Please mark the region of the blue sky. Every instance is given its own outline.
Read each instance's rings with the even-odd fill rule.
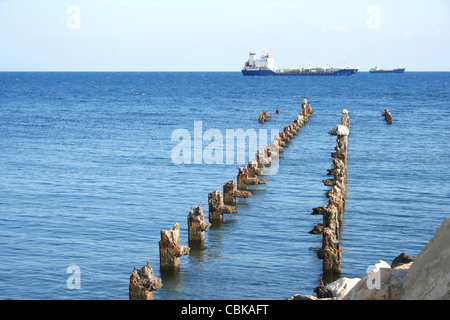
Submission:
[[[262,47],[275,56],[275,66],[283,68],[294,66],[304,67],[311,63],[320,66],[328,65],[342,67],[347,56],[347,66],[360,66],[363,72],[376,65],[388,68],[403,66],[409,71],[450,71],[450,0],[415,1],[343,0],[326,1],[274,0],[104,0],[0,0],[0,71],[239,71],[248,57],[249,50],[260,54]]]

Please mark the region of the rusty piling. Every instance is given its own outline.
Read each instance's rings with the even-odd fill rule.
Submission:
[[[205,216],[200,203],[196,209],[191,208],[187,221],[188,223],[188,239],[190,247],[195,246],[197,247],[203,245],[205,240],[205,233],[210,227],[212,223],[205,221]]]
[[[226,205],[224,204],[223,197],[220,190],[216,190],[208,194],[209,217],[209,221],[213,223],[216,222],[223,222],[223,214],[231,214],[238,213],[236,206]]]
[[[249,198],[253,195],[248,191],[238,190],[236,184],[233,180],[231,180],[223,185],[223,200],[225,205],[236,206],[237,202],[237,198]]]
[[[384,116],[387,123],[389,124],[393,124],[393,118],[391,112],[387,109],[385,109],[383,113],[382,111],[382,116]]]
[[[272,116],[265,111],[264,111],[260,113],[259,118],[259,123],[263,123],[262,124],[268,120],[268,119],[272,117]]]
[[[161,240],[159,241],[160,257],[160,269],[175,269],[179,268],[180,264],[180,258],[181,256],[189,254],[190,248],[186,246],[180,244],[180,227],[178,223],[175,223],[174,227],[168,230],[161,230]]]
[[[147,264],[138,271],[135,267],[130,277],[129,292],[129,300],[153,300],[153,291],[160,289],[162,286],[162,280],[153,275],[153,270],[148,261]]]

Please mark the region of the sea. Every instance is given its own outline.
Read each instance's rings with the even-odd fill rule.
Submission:
[[[322,183],[331,167],[336,138],[327,133],[341,122],[342,109],[348,109],[351,123],[348,154],[348,191],[340,238],[342,251],[342,277],[364,277],[368,267],[382,260],[389,263],[403,251],[415,258],[433,236],[444,219],[450,217],[450,179],[446,176],[450,168],[450,72],[410,72],[402,74],[371,74],[363,71],[352,77],[245,77],[235,72],[0,72],[0,300],[128,300],[130,275],[135,267],[141,269],[148,261],[164,287],[154,292],[154,300],[284,300],[295,294],[313,294],[322,276],[322,261],[317,258],[317,250],[322,244],[322,236],[308,233],[323,217],[310,214],[313,208],[327,204],[326,192],[330,189]],[[208,221],[208,193],[222,189],[224,183],[236,179],[239,167],[254,159],[249,143],[227,158],[226,132],[231,129],[270,135],[271,130],[281,130],[300,114],[302,99],[307,99],[315,112],[309,121],[288,144],[280,157],[277,173],[265,176],[267,183],[250,187],[251,198],[237,200],[237,214],[225,214],[223,223],[214,223],[206,233],[204,248],[192,248],[190,254],[180,257],[180,270],[172,273],[161,272],[159,260],[160,232],[180,224],[180,243],[188,246],[187,217],[191,209],[201,204]],[[203,155],[217,145],[223,145],[223,155],[217,147],[214,161],[208,161]],[[180,145],[187,146],[182,163],[173,160]],[[393,116],[393,125],[388,125],[381,113],[388,108]],[[258,120],[261,111],[266,111],[273,116],[262,125]],[[245,163],[237,158],[243,151]]]

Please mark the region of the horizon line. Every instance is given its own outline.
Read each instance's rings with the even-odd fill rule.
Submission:
[[[231,70],[233,71],[227,70],[0,70],[0,73],[15,72],[13,73],[27,72],[31,73],[32,72],[44,72],[48,73],[53,72],[57,73],[58,72],[94,72],[98,73],[103,72],[115,72],[134,73],[143,72],[152,73],[150,72],[157,73],[204,73],[208,72],[213,73],[240,73],[242,70]],[[404,73],[411,72],[450,72],[450,70],[409,70]],[[358,72],[369,72],[369,70],[358,70]]]

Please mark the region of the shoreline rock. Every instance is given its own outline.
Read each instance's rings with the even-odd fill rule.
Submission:
[[[405,294],[400,298],[403,300],[450,300],[450,222],[450,218],[446,218],[443,222],[433,237],[425,246],[417,256],[404,280],[404,288]]]
[[[398,266],[409,263],[414,261],[415,259],[403,252],[399,256],[395,258],[391,264],[391,268],[394,268]]]
[[[383,261],[380,261],[381,266],[378,266],[365,276],[344,296],[342,300],[398,300],[403,294],[403,279],[407,273],[412,263],[410,264],[404,264],[395,268],[391,268],[390,265]]]
[[[356,278],[351,279],[343,277],[325,286],[322,284],[314,290],[318,296],[296,294],[287,300],[450,300],[450,218],[446,218],[441,224],[435,234],[424,247],[415,259],[403,252],[393,260],[391,264],[381,260],[376,264],[367,268],[367,273],[362,279]]]

